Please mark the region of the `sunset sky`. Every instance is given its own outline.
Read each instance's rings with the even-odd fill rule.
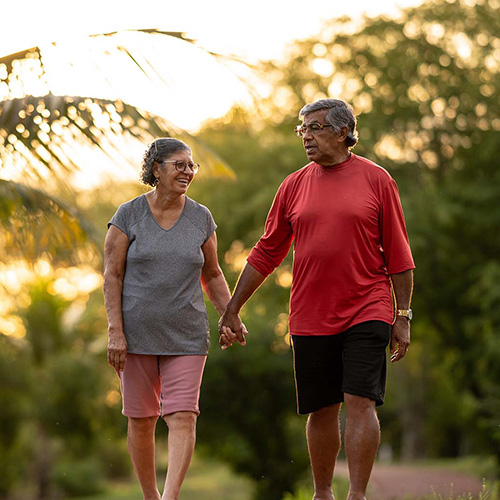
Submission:
[[[49,42],[77,34],[93,34],[129,28],[157,28],[165,30],[185,32],[210,49],[226,53],[232,53],[251,60],[279,58],[286,43],[291,40],[310,36],[317,32],[323,20],[348,15],[355,18],[364,15],[377,15],[383,13],[397,15],[399,7],[415,6],[421,4],[423,0],[355,0],[348,2],[333,0],[254,0],[250,2],[241,2],[233,0],[122,0],[88,0],[82,3],[59,0],[25,0],[21,2],[7,0],[2,3],[2,28],[0,32],[0,54],[8,54],[45,41]]]

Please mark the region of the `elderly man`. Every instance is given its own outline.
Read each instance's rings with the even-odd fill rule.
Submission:
[[[332,479],[341,443],[339,416],[341,402],[345,403],[347,414],[345,444],[350,480],[349,500],[365,500],[366,490],[380,440],[380,428],[375,407],[384,402],[386,371],[386,348],[390,344],[391,362],[397,362],[405,356],[410,342],[411,299],[414,267],[397,187],[388,172],[374,163],[350,151],[357,142],[356,119],[350,106],[338,99],[323,99],[304,106],[299,115],[304,122],[295,128],[297,135],[302,138],[309,164],[288,176],[279,188],[268,216],[264,234],[252,250],[226,310],[219,323],[220,344],[224,348],[237,341],[245,345],[245,333],[237,316],[241,308],[265,279],[284,260],[294,240],[293,280],[290,303],[289,328],[292,341],[298,408],[298,414],[308,414],[306,433],[315,489],[313,500],[333,500]],[[394,312],[392,290],[397,304]]]

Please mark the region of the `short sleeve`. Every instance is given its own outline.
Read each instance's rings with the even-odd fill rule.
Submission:
[[[125,204],[122,204],[118,209],[111,219],[107,224],[108,228],[112,225],[116,226],[119,229],[124,233],[130,238],[129,229],[129,221],[128,212],[127,208]]]
[[[395,274],[409,270],[415,267],[410,247],[406,229],[403,211],[400,200],[398,188],[395,181],[392,178],[390,182],[385,188],[382,195],[382,205],[380,221],[382,240],[382,246],[387,269],[389,274]]]
[[[251,251],[247,259],[248,263],[264,276],[268,276],[275,268],[279,266],[289,252],[294,236],[292,228],[286,214],[286,196],[284,184],[282,184],[278,190],[268,215],[265,226],[265,232]]]
[[[211,213],[208,208],[205,207],[206,211],[206,237],[204,242],[208,241],[208,240],[212,235],[217,228],[217,225]]]

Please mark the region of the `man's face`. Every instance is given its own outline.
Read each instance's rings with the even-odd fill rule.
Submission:
[[[334,132],[330,125],[320,130],[313,133],[308,129],[302,138],[305,151],[308,158],[322,166],[327,166],[339,163],[339,157],[345,154],[347,148],[345,144],[345,140],[346,130],[342,128],[340,132]],[[304,116],[303,122],[302,126],[307,126],[314,123],[325,125],[329,125],[326,121],[327,109],[311,112]]]

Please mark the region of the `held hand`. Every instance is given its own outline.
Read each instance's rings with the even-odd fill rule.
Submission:
[[[391,361],[393,363],[402,359],[406,354],[408,350],[410,342],[410,322],[404,317],[398,316],[393,326],[390,345]]]
[[[221,331],[219,338],[219,344],[222,350],[226,350],[228,347],[232,347],[232,342],[230,339],[231,336],[234,335],[228,327],[222,326]]]
[[[119,334],[110,334],[108,342],[107,352],[108,364],[114,368],[117,373],[124,370],[124,368],[127,350],[127,343],[125,337],[123,333]]]
[[[226,310],[219,321],[219,332],[220,336],[219,340],[219,344],[224,351],[227,347],[231,347],[234,342],[240,342],[241,345],[246,345],[245,336],[249,333],[241,320],[238,314],[233,314]]]

